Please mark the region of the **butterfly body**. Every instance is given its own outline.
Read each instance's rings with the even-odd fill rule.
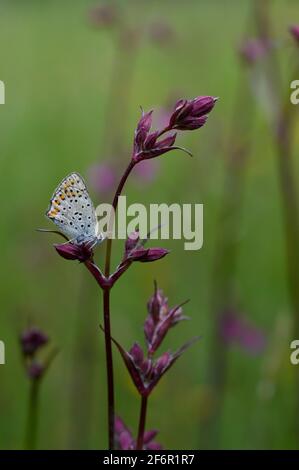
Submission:
[[[55,190],[51,199],[49,207],[45,215],[56,224],[64,235],[66,235],[72,243],[79,244],[88,244],[95,245],[103,240],[102,234],[98,234],[97,227],[97,221],[94,207],[83,179],[79,174],[74,172],[64,178]]]

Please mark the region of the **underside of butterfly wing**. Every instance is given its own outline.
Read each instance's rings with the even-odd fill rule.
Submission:
[[[87,190],[86,186],[82,177],[76,173],[72,173],[64,179],[56,189],[50,201],[50,205],[46,215],[49,219],[53,221],[68,238],[78,243],[90,241],[96,239],[96,219],[94,207]]]

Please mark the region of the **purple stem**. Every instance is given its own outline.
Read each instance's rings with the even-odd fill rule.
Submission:
[[[113,365],[112,347],[111,336],[110,311],[110,288],[105,288],[103,296],[104,322],[105,343],[106,359],[107,381],[108,405],[108,425],[109,445],[109,449],[112,450],[114,449],[114,425],[115,413],[114,408],[115,404],[114,395],[114,388]]]
[[[36,446],[37,429],[38,415],[38,406],[39,384],[39,379],[32,379],[30,385],[29,399],[28,406],[27,430],[26,434],[25,447],[26,450],[35,450]]]
[[[137,439],[136,450],[141,450],[143,449],[143,445],[145,428],[146,421],[147,403],[147,396],[142,396],[141,399],[140,415],[139,420],[138,434]]]
[[[120,195],[128,177],[136,163],[131,160],[122,177],[120,181],[113,200],[112,206],[114,210],[114,214],[116,211],[118,203],[118,199]],[[105,263],[105,277],[109,279],[110,271],[111,256],[112,246],[112,239],[110,236],[107,240],[106,256]],[[108,231],[111,232],[113,226],[114,220],[115,219],[110,218],[109,224]]]

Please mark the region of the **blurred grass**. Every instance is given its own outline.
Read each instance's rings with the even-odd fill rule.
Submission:
[[[1,232],[2,260],[0,337],[6,344],[7,365],[0,368],[0,448],[19,448],[22,444],[28,386],[22,370],[16,335],[30,319],[49,332],[60,352],[43,384],[39,447],[44,448],[66,448],[71,430],[70,395],[78,392],[70,389],[72,357],[78,322],[89,334],[95,349],[94,358],[86,357],[94,369],[92,413],[88,446],[96,449],[106,445],[106,400],[103,340],[99,328],[101,318],[99,293],[91,278],[85,281],[88,286],[83,308],[78,312],[80,285],[85,274],[83,266],[65,262],[56,255],[51,245],[55,237],[36,233],[34,228],[50,226],[43,216],[53,189],[63,176],[75,169],[86,176],[90,164],[105,158],[102,154],[107,92],[114,52],[111,31],[96,31],[87,24],[88,9],[95,1],[41,1],[1,1],[0,18],[1,79],[6,83],[6,105],[0,107],[0,158],[3,196]],[[140,104],[146,109],[163,104],[171,93],[179,90],[182,95],[190,97],[201,94],[217,95],[221,98],[204,129],[180,140],[183,145],[191,147],[196,156],[191,160],[178,153],[161,158],[161,172],[152,185],[142,189],[134,184],[127,187],[128,202],[203,202],[205,211],[204,248],[198,252],[185,252],[181,240],[166,243],[172,250],[171,256],[157,264],[146,266],[134,266],[115,288],[112,298],[113,333],[126,347],[143,335],[141,326],[145,313],[145,302],[152,291],[152,281],[156,278],[174,304],[188,298],[192,299],[185,312],[193,319],[170,334],[169,347],[176,347],[195,333],[203,335],[203,340],[185,355],[163,381],[151,399],[148,426],[160,429],[160,441],[168,448],[200,448],[199,421],[209,407],[210,393],[204,382],[204,372],[208,362],[208,349],[212,318],[209,309],[209,292],[212,284],[211,267],[222,187],[223,165],[223,134],[228,127],[238,70],[236,51],[245,23],[249,1],[189,1],[184,2],[126,2],[126,15],[131,23],[145,24],[158,18],[172,25],[176,32],[175,43],[162,48],[144,41],[138,56],[128,119],[121,123],[125,128],[127,143],[131,142]],[[275,154],[264,122],[260,118],[248,167],[244,215],[240,221],[240,249],[235,289],[247,315],[271,336],[277,316],[289,316],[280,201],[277,180]],[[283,367],[277,378],[277,389],[273,398],[263,402],[258,398],[257,387],[260,380],[263,356],[252,358],[235,348],[230,351],[230,367],[222,430],[221,446],[225,448],[278,448],[297,447],[291,429],[294,396],[293,381],[286,340]],[[136,430],[138,399],[119,358],[115,353],[118,413]],[[278,33],[287,40],[287,27],[298,14],[297,2],[277,1],[273,3],[273,16]],[[115,260],[122,247],[120,242],[114,252]],[[78,409],[85,406],[78,394]]]

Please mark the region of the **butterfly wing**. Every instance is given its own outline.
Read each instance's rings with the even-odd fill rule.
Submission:
[[[72,173],[64,178],[55,191],[50,201],[50,205],[46,213],[47,217],[54,222],[69,239],[74,240],[78,243],[86,241],[93,241],[96,237],[96,229],[97,223],[94,206],[91,200],[84,181],[82,177],[77,173]]]

